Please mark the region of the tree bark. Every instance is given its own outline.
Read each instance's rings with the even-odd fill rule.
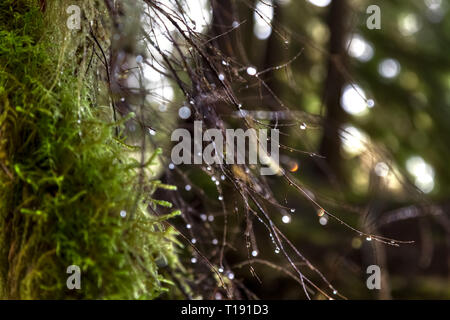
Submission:
[[[346,44],[349,10],[347,0],[340,0],[338,1],[333,1],[331,5],[328,21],[328,25],[330,30],[330,41],[328,65],[328,72],[324,90],[324,104],[326,108],[326,114],[323,123],[324,127],[323,136],[320,148],[320,154],[326,157],[325,164],[331,173],[341,182],[345,182],[345,177],[342,166],[343,160],[340,154],[341,145],[340,134],[340,129],[347,116],[341,107],[340,102],[342,91],[345,81],[342,71],[346,64],[347,55],[346,50]]]

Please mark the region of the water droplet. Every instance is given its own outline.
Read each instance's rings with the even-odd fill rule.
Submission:
[[[187,224],[186,227],[187,229],[191,229],[192,227],[192,225],[191,224]]]
[[[218,243],[218,239],[213,239],[212,242],[213,245],[217,245]]]
[[[190,108],[186,106],[182,106],[179,110],[178,114],[181,119],[188,119],[191,115],[191,110]]]
[[[214,216],[213,215],[209,215],[208,217],[208,221],[210,222],[214,221]]]
[[[290,223],[291,221],[291,217],[287,215],[284,215],[282,218],[282,222],[286,224]]]
[[[225,176],[223,175],[221,175],[220,179],[223,180],[225,180]]]
[[[321,218],[320,216],[319,223],[324,226],[328,223],[328,218],[326,216],[322,216]]]
[[[233,272],[229,272],[227,276],[229,280],[233,280],[235,277],[234,273]]]
[[[223,196],[221,194],[219,197],[218,195],[218,200],[222,201],[223,200]]]
[[[237,28],[239,26],[239,22],[237,21],[233,21],[232,26],[233,28]]]
[[[278,254],[279,254],[280,250],[277,248],[276,250],[275,248],[275,253]]]
[[[295,208],[291,208],[290,211],[291,212],[293,213],[297,210]]]
[[[225,80],[225,76],[221,73],[221,75],[220,73],[218,77],[220,81],[224,81]]]
[[[194,244],[198,241],[194,238],[191,240],[192,244]]]
[[[221,267],[219,267],[218,270],[218,272],[223,273],[224,269]]]
[[[193,257],[191,259],[191,263],[195,264],[196,262],[197,264],[197,258]]]
[[[337,290],[333,290],[333,294],[336,295],[337,294]]]
[[[200,217],[202,221],[206,221],[207,219],[207,215],[205,214],[201,214]]]
[[[248,67],[247,70],[247,74],[251,76],[255,76],[257,72],[256,68],[252,67]]]
[[[173,170],[175,167],[176,166],[172,163],[170,163],[168,167],[169,167],[170,170]]]
[[[251,252],[251,253],[253,257],[259,256],[258,255],[258,251],[254,250]]]
[[[149,129],[149,134],[153,136],[156,135],[156,131],[152,129]]]
[[[143,57],[141,55],[137,55],[139,56],[136,56],[136,62],[138,63],[142,63],[143,61]]]
[[[370,236],[366,237],[367,242],[368,241],[371,241],[373,239],[371,238],[373,237]]]
[[[121,210],[120,212],[120,216],[123,218],[125,218],[127,214],[128,213],[124,210]]]
[[[307,126],[305,123],[303,123],[300,125],[300,129],[302,130],[306,130]]]
[[[191,189],[191,187],[189,184],[185,186],[185,190],[188,191],[192,190]]]
[[[293,172],[297,172],[299,168],[299,164],[296,162],[292,162],[290,165],[289,171],[295,173]]]

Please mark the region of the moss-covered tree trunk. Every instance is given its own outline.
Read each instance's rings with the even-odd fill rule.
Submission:
[[[154,181],[138,186],[137,175],[142,165],[128,155],[136,149],[127,147],[115,134],[115,128],[122,125],[113,121],[105,77],[97,71],[103,67],[93,55],[100,52],[98,46],[108,47],[109,43],[107,12],[101,1],[77,1],[83,12],[82,30],[69,30],[66,25],[68,1],[47,1],[44,8],[43,3],[35,0],[2,0],[0,7],[0,298],[13,299],[60,298],[154,298],[167,288],[166,279],[158,266],[174,270],[178,264],[173,243],[174,230],[163,223],[171,214],[157,217],[147,214],[147,207],[156,205],[150,194],[159,187],[170,188]],[[66,285],[67,269],[71,264],[81,267],[81,290],[69,290]],[[99,42],[95,43],[90,33],[89,20]],[[135,193],[138,187],[145,192]],[[153,165],[150,160],[145,166]]]

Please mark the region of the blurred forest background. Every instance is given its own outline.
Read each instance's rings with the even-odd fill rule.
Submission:
[[[352,299],[390,299],[450,299],[450,173],[448,169],[450,128],[450,2],[438,0],[389,1],[363,0],[214,0],[210,1],[191,0],[187,2],[187,13],[195,22],[193,29],[204,34],[221,53],[214,52],[215,59],[223,64],[226,77],[233,76],[233,69],[243,75],[244,80],[231,83],[246,112],[259,121],[280,125],[282,146],[314,153],[324,157],[309,156],[284,147],[281,151],[281,164],[322,207],[358,230],[414,243],[390,246],[359,235],[314,206],[301,192],[279,177],[264,177],[278,203],[293,209],[285,215],[269,210],[274,222],[293,244],[312,262],[343,296]],[[221,190],[225,204],[221,206],[208,168],[194,169],[190,166],[181,166],[173,173],[174,165],[169,163],[164,180],[178,186],[184,200],[173,200],[185,213],[197,211],[178,228],[193,240],[209,260],[220,265],[215,245],[222,240],[224,215],[228,215],[228,241],[225,252],[229,279],[248,296],[272,299],[301,299],[305,297],[300,284],[286,273],[292,272],[285,257],[275,252],[266,228],[257,222],[253,222],[254,238],[248,243],[244,236],[243,212],[233,207],[232,187],[225,180]],[[168,104],[154,103],[159,110],[177,115],[179,123],[193,122],[183,100],[168,84],[162,95]],[[382,273],[382,290],[368,290],[366,268],[372,264],[380,265]],[[366,11],[371,4],[381,8],[381,30],[371,30],[365,25],[370,16]],[[204,260],[193,250],[185,259],[202,281]],[[233,114],[220,104],[215,106],[216,111],[233,124]],[[218,236],[209,243],[200,234],[206,228]],[[312,281],[320,281],[319,275],[311,275]],[[219,292],[209,298],[222,298]],[[312,298],[324,298],[319,293]]]

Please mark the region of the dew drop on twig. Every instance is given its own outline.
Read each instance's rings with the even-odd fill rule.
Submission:
[[[291,221],[291,217],[288,215],[284,215],[282,218],[282,222],[286,224],[290,223]]]
[[[255,76],[257,72],[256,68],[249,66],[251,67],[248,67],[246,71],[247,71],[247,74],[251,76]]]

